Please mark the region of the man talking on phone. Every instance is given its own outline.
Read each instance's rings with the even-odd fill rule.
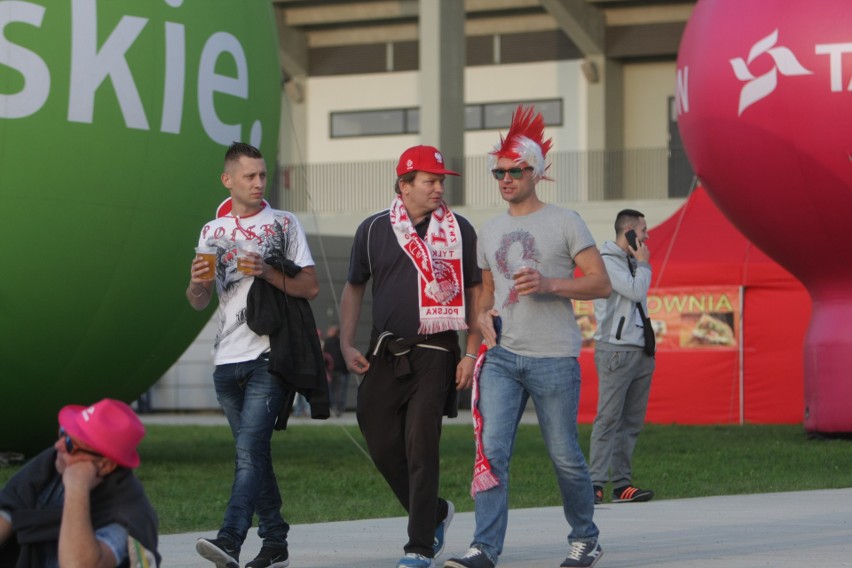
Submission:
[[[590,461],[590,475],[593,484],[596,504],[603,503],[606,481],[612,481],[612,503],[650,501],[655,492],[634,486],[632,475],[632,456],[644,422],[655,363],[655,340],[647,309],[647,297],[651,282],[652,272],[649,259],[647,224],[643,213],[627,208],[618,213],[615,223],[616,240],[604,242],[600,249],[612,286],[612,292],[608,298],[594,300],[594,308],[597,325],[595,333],[595,362],[598,378],[598,405],[591,436]]]

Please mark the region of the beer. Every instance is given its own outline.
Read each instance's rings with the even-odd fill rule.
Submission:
[[[249,253],[257,252],[258,248],[257,244],[253,241],[249,240],[236,240],[237,256],[237,268],[239,272],[247,276],[252,276],[253,274],[254,263],[250,261]]]
[[[196,257],[205,260],[207,263],[207,271],[199,277],[204,280],[211,281],[215,279],[216,264],[217,260],[216,247],[196,247]]]
[[[522,258],[514,264],[512,275],[513,280],[516,282],[514,286],[513,285],[514,290],[520,293],[524,289],[528,289],[529,285],[519,286],[516,281],[526,274],[532,271],[536,268],[534,259],[530,259]]]
[[[238,271],[245,275],[249,276],[253,275],[252,273],[253,267],[253,263],[250,262],[250,257],[242,250],[238,252],[237,261],[237,267]]]

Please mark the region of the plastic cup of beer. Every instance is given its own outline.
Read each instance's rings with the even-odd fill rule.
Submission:
[[[513,265],[512,278],[516,279],[529,269],[536,269],[536,264],[535,260],[523,258],[516,261]]]
[[[532,259],[522,258],[512,264],[512,277],[515,282],[529,269],[534,269],[536,266],[536,262]],[[515,291],[521,292],[522,290],[518,284],[514,284]]]
[[[250,240],[241,240],[236,242],[237,254],[237,268],[240,273],[249,276],[253,275],[252,270],[253,272],[254,263],[249,260],[249,253],[259,252],[258,251],[257,243]]]
[[[211,281],[215,279],[215,270],[217,258],[217,252],[216,247],[210,246],[200,246],[195,247],[196,257],[204,259],[207,263],[207,271],[200,276],[201,279]]]

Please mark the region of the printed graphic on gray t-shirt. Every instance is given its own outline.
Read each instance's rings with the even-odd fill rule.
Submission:
[[[575,267],[574,257],[580,252],[596,244],[586,224],[576,212],[551,205],[546,206],[527,216],[511,216],[507,213],[487,221],[479,232],[478,247],[478,263],[481,268],[492,272],[495,290],[494,307],[500,312],[503,322],[501,345],[510,351],[519,355],[535,357],[578,357],[582,341],[575,319],[572,305],[569,299],[550,294],[536,294],[520,297],[514,289],[512,275],[524,263],[538,270],[544,278],[572,278]]]

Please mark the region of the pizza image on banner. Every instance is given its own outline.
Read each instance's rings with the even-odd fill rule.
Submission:
[[[697,316],[694,314],[682,315],[680,342],[682,347],[719,346],[731,347],[736,345],[733,328],[733,313],[711,314],[705,313]]]
[[[648,299],[649,316],[656,333],[658,351],[668,349],[679,350],[690,349],[736,349],[739,342],[737,327],[740,315],[742,289],[738,287],[687,287],[682,288],[661,288],[651,289]]]
[[[596,324],[594,316],[584,315],[574,317],[575,318],[581,333],[582,339],[582,347],[587,347],[593,345],[594,341],[594,334],[596,330]]]
[[[594,348],[594,335],[597,328],[597,323],[594,312],[594,306],[593,301],[587,300],[572,300],[575,319],[580,330],[582,339],[582,349]]]

